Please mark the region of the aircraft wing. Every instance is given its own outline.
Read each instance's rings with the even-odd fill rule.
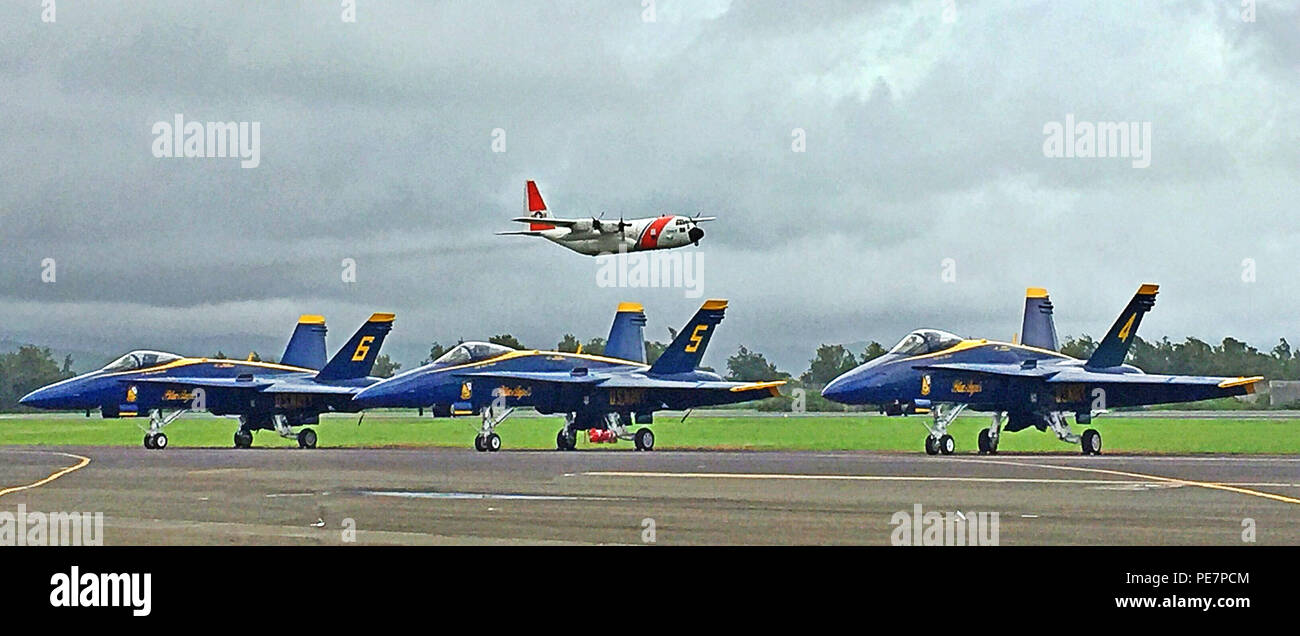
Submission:
[[[1228,377],[1150,374],[1139,373],[1119,374],[1090,372],[1084,369],[1063,370],[1046,381],[1050,383],[1075,383],[1156,386],[1180,386],[1213,387],[1226,389],[1254,384],[1263,380],[1263,376],[1241,377]]]
[[[358,393],[363,387],[333,385],[311,382],[294,383],[286,382],[275,382],[261,390],[265,393],[284,393],[303,394],[348,395]]]
[[[667,380],[640,376],[620,375],[611,377],[599,383],[598,386],[605,388],[677,389],[707,391],[724,391],[736,393],[750,391],[759,391],[764,390],[775,391],[777,387],[784,385],[785,381],[757,382],[697,381]]]
[[[138,378],[132,380],[124,379],[118,381],[130,384],[135,383],[175,386],[197,387],[206,389],[247,390],[269,393],[325,394],[349,395],[357,392],[362,388],[309,382],[287,382],[263,379],[250,381],[242,381],[232,378],[208,378],[172,376],[170,377]]]
[[[458,377],[490,379],[539,383],[549,383],[571,385],[593,385],[608,377],[604,375],[574,375],[566,371],[535,371],[531,372],[519,371],[488,371],[484,372],[477,372],[455,373]]]
[[[605,389],[636,389],[652,391],[663,397],[665,403],[687,409],[695,406],[725,404],[757,399],[751,392],[765,392],[771,394],[760,397],[779,396],[778,388],[785,381],[762,382],[690,381],[661,379],[626,373],[575,376],[567,372],[530,372],[490,371],[486,372],[456,374],[462,377],[501,380],[541,384],[576,386]]]
[[[1030,379],[1037,379],[1048,378],[1063,372],[1062,369],[1049,366],[1025,368],[1018,364],[980,363],[941,363],[939,364],[919,365],[912,368],[920,370],[932,370],[962,372]],[[1110,375],[1108,374],[1095,374],[1099,375]]]
[[[525,217],[514,217],[511,220],[515,222],[534,223],[542,223],[555,226],[570,227],[579,222],[581,219],[565,219],[549,217]]]
[[[120,379],[119,382],[130,384],[138,383],[164,385],[187,386],[206,388],[229,389],[246,389],[260,391],[274,383],[268,380],[238,380],[234,378],[217,378],[170,376],[159,376],[146,378]]]

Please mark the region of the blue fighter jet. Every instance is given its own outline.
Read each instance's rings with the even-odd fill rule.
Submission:
[[[517,406],[531,406],[543,414],[565,414],[565,423],[555,436],[558,450],[574,450],[578,430],[587,430],[589,441],[611,443],[620,439],[633,441],[637,450],[651,451],[655,437],[648,427],[629,432],[635,424],[651,424],[655,410],[686,410],[703,406],[737,403],[774,396],[783,382],[729,382],[712,372],[696,369],[728,304],[723,300],[708,300],[653,365],[646,364],[643,328],[646,318],[640,305],[626,302],[619,307],[603,356],[549,351],[519,351],[493,344],[472,341],[460,344],[430,364],[381,381],[359,392],[353,400],[362,408],[383,407],[432,408],[435,415],[480,414],[483,421],[474,443],[477,451],[498,451],[502,442],[495,430]]]
[[[23,405],[52,410],[99,410],[104,418],[131,417],[147,413],[150,421],[143,441],[146,449],[163,449],[169,442],[162,429],[190,410],[207,411],[216,415],[238,415],[241,425],[234,435],[235,448],[250,448],[255,430],[273,430],[285,438],[296,438],[302,448],[315,448],[317,434],[306,425],[318,425],[321,412],[359,412],[352,398],[355,393],[380,379],[368,376],[394,320],[393,313],[375,313],[334,357],[326,363],[325,318],[314,315],[302,315],[279,363],[186,357],[157,351],[141,350],[128,353],[101,369],[37,389],[19,400]],[[295,434],[292,427],[304,427]]]
[[[966,339],[941,330],[923,329],[911,332],[887,353],[837,377],[823,389],[822,396],[844,404],[878,404],[888,416],[930,412],[933,416],[924,448],[929,455],[954,453],[956,443],[946,429],[964,408],[993,413],[993,425],[980,431],[977,445],[981,454],[996,453],[1002,430],[1013,432],[1032,427],[1044,432],[1050,428],[1063,442],[1080,444],[1084,455],[1101,453],[1101,435],[1091,428],[1076,436],[1065,417],[1072,412],[1076,424],[1085,425],[1108,408],[1186,402],[1253,393],[1261,377],[1215,377],[1148,374],[1124,362],[1144,314],[1153,307],[1158,286],[1143,284],[1087,361],[1060,354],[1047,291],[1038,287],[1028,289],[1020,344],[981,339]]]

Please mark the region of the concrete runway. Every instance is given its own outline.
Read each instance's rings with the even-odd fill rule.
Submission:
[[[918,454],[783,452],[506,451],[490,454],[458,449],[164,449],[86,447],[0,447],[0,511],[98,511],[105,513],[104,545],[281,544],[341,544],[350,526],[358,544],[641,544],[646,535],[644,520],[651,519],[657,544],[889,544],[895,512],[913,513],[916,503],[927,512],[999,512],[1001,545],[1242,545],[1243,519],[1253,519],[1258,544],[1300,544],[1300,458],[1256,456],[1121,456],[1019,455],[931,457]]]

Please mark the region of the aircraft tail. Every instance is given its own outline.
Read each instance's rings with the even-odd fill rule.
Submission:
[[[286,365],[318,370],[324,367],[326,363],[326,344],[325,339],[327,330],[324,317],[319,315],[303,315],[302,314],[279,362]]]
[[[1058,336],[1054,325],[1053,312],[1053,306],[1048,296],[1047,290],[1040,288],[1028,288],[1026,292],[1026,298],[1021,333],[1021,344],[1032,347],[1054,351],[1059,351]]]
[[[526,182],[526,194],[527,216],[540,219],[550,218],[551,215],[544,202],[536,185],[535,181],[530,180]],[[540,231],[554,229],[554,225],[541,222],[534,222],[529,225],[529,231]]]
[[[1158,284],[1143,284],[1110,329],[1086,364],[1089,368],[1103,368],[1117,366],[1123,364],[1144,314],[1153,307],[1158,290]]]
[[[386,335],[391,331],[394,314],[388,313],[375,313],[369,319],[317,374],[316,380],[344,380],[361,378],[370,375]]]
[[[713,332],[713,327],[722,321],[727,305],[727,300],[709,300],[704,303],[684,329],[680,331],[668,347],[648,371],[653,374],[670,374],[690,372],[699,366]]]
[[[647,360],[644,337],[644,327],[647,321],[642,304],[626,302],[619,305],[602,355],[609,357],[643,363]]]

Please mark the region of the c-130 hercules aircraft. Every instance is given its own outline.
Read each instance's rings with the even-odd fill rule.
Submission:
[[[1100,454],[1102,447],[1100,433],[1090,428],[1077,436],[1065,417],[1073,412],[1076,424],[1091,424],[1093,417],[1108,408],[1186,402],[1252,393],[1262,377],[1221,377],[1148,374],[1124,361],[1144,314],[1154,306],[1158,285],[1143,284],[1087,361],[1061,354],[1052,317],[1053,307],[1044,288],[1028,288],[1020,344],[981,339],[966,339],[944,331],[929,329],[914,330],[887,353],[835,378],[821,392],[827,399],[846,404],[877,404],[890,416],[930,411],[934,417],[924,444],[927,454],[953,454],[956,444],[946,429],[964,408],[993,413],[993,425],[978,434],[979,453],[996,453],[1002,431],[1016,432],[1032,426],[1043,432],[1050,428],[1063,442],[1079,443],[1084,454]]]
[[[551,216],[534,181],[526,181],[526,197],[528,216],[518,217],[511,220],[529,224],[529,230],[497,232],[501,235],[539,236],[579,253],[591,256],[666,249],[698,244],[705,234],[699,223],[716,220],[716,217],[670,215],[614,221],[598,218],[564,219]]]

